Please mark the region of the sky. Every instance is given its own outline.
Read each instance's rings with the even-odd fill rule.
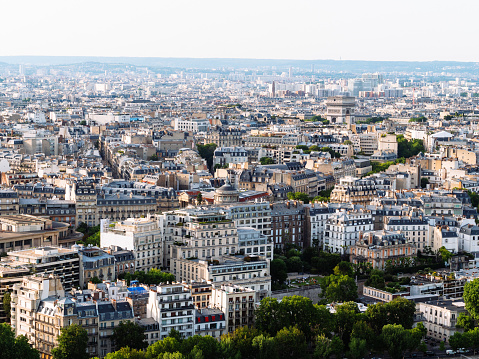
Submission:
[[[227,58],[290,59],[318,60],[327,59],[340,60],[421,61],[443,60],[479,62],[478,20],[479,0],[327,0],[240,0],[114,0],[43,0],[1,1],[0,3],[0,56],[34,55],[57,56],[100,56]]]

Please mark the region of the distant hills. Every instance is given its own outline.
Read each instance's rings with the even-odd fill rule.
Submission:
[[[479,71],[479,63],[469,62],[438,61],[422,62],[392,61],[318,60],[296,60],[221,58],[171,58],[149,57],[102,57],[80,56],[0,56],[0,61],[12,65],[55,66],[89,63],[120,64],[158,68],[170,68],[221,69],[225,68],[232,69],[268,69],[285,70],[291,67],[306,72],[311,71],[312,65],[316,71],[325,72],[347,72],[351,73],[374,72],[405,72],[409,73],[416,72],[436,72],[473,73]]]

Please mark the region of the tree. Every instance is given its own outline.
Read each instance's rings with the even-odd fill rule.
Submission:
[[[308,204],[310,200],[309,196],[307,194],[300,192],[289,192],[287,195],[288,199],[293,200],[298,200],[303,202],[306,204]]]
[[[355,302],[350,301],[336,307],[336,312],[333,319],[334,321],[334,331],[344,344],[347,345],[349,344],[351,338],[351,334],[353,330],[355,323],[359,321],[362,316],[359,312],[357,305]]]
[[[25,336],[19,336],[15,338],[15,334],[10,325],[3,322],[0,326],[0,357],[3,359],[40,359],[40,354],[36,349],[32,348]]]
[[[359,359],[364,357],[368,350],[367,342],[365,339],[353,338],[352,338],[349,344],[349,349],[348,356],[354,359]]]
[[[403,137],[405,136],[403,135],[397,135],[398,151],[398,157],[402,157],[407,158],[415,156],[421,152],[424,152],[425,150],[422,140],[414,139],[413,139],[409,141]]]
[[[226,335],[223,337],[230,338],[232,342],[232,346],[236,351],[240,353],[242,359],[252,359],[256,358],[257,353],[256,348],[253,347],[252,343],[254,338],[261,334],[256,328],[241,327],[238,328],[232,333]]]
[[[202,145],[200,144],[197,145],[198,152],[201,157],[206,160],[208,168],[212,168],[213,163],[213,159],[214,153],[217,147],[217,145],[213,143],[209,144]]]
[[[382,271],[375,269],[373,269],[370,274],[369,278],[366,280],[365,285],[368,286],[379,289],[384,289],[385,287],[384,273]]]
[[[284,328],[277,333],[274,339],[275,346],[280,358],[305,358],[307,354],[307,344],[306,339],[304,333],[300,331],[297,327],[290,327],[288,328]]]
[[[464,333],[456,332],[451,336],[449,338],[449,345],[450,345],[452,349],[456,350],[459,348],[465,348],[470,346],[469,343],[468,336]]]
[[[378,336],[381,332],[384,325],[391,324],[403,325],[403,328],[411,329],[414,321],[415,303],[404,298],[398,297],[388,303],[378,303],[373,305],[369,305],[366,311],[365,316],[368,323]]]
[[[11,316],[11,295],[9,291],[5,292],[3,300],[3,310],[5,311],[7,319],[7,321],[9,321]]]
[[[260,164],[263,165],[269,165],[274,164],[274,160],[272,158],[268,157],[261,157],[260,160]]]
[[[439,254],[441,255],[441,259],[445,262],[449,262],[450,258],[454,255],[452,253],[443,246],[439,249]]]
[[[155,268],[151,268],[148,272],[140,271],[135,271],[133,274],[129,273],[123,273],[119,275],[119,279],[126,279],[128,286],[132,280],[137,280],[141,283],[151,285],[156,285],[161,283],[172,282],[175,280],[175,276],[171,273],[167,273]]]
[[[342,261],[333,269],[334,276],[335,275],[346,275],[350,277],[353,277],[354,273],[353,272],[353,268],[350,262]]]
[[[217,357],[218,353],[218,341],[214,338],[208,335],[204,336],[196,335],[185,339],[181,341],[181,353],[187,355],[192,352],[196,349],[199,354],[200,350],[202,355],[205,358],[213,358]]]
[[[331,339],[327,338],[325,335],[321,335],[316,338],[316,347],[314,353],[314,358],[320,359],[321,358],[328,358],[333,355],[339,358],[344,349],[344,345],[339,337],[336,336]]]
[[[115,352],[107,354],[108,355],[104,358],[107,359],[144,359],[146,358],[146,354],[144,351],[133,349],[126,347]]]
[[[101,281],[98,277],[92,277],[90,281],[90,282],[94,284],[98,284],[102,283],[102,279]]]
[[[278,352],[276,348],[275,338],[267,336],[261,334],[253,339],[252,345],[258,353],[257,358],[260,359],[274,359],[278,358]]]
[[[429,183],[430,183],[428,178],[426,177],[422,177],[421,180],[421,188],[426,188]]]
[[[287,268],[286,264],[283,260],[279,259],[273,259],[271,262],[271,279],[273,283],[273,284],[277,284],[282,285],[285,281],[287,278]]]
[[[358,295],[357,290],[358,292],[357,286],[353,278],[346,275],[332,275],[322,278],[321,283],[321,288],[322,292],[320,295],[328,301],[329,303],[334,302],[341,302],[352,301],[356,300]]]
[[[464,287],[464,292],[463,296],[465,304],[465,307],[469,313],[475,320],[479,320],[479,278],[466,283]]]
[[[150,161],[158,161],[159,158],[157,154],[156,153],[151,156],[149,158]]]
[[[201,191],[200,194],[199,192],[196,198],[197,204],[197,205],[201,205],[203,203],[203,199]]]
[[[179,352],[181,347],[179,341],[175,338],[171,337],[167,337],[162,340],[154,343],[147,348],[146,354],[147,358],[157,358],[164,353],[172,353]]]
[[[463,328],[465,332],[467,332],[474,329],[475,326],[474,319],[470,316],[465,313],[460,313],[457,319],[456,327],[461,328]]]
[[[381,335],[384,344],[391,358],[396,359],[401,359],[405,351],[411,347],[410,342],[410,333],[400,325],[388,324],[383,327]]]
[[[121,348],[128,347],[133,349],[142,350],[146,349],[148,345],[145,339],[144,328],[137,324],[131,321],[121,321],[118,327],[115,328],[113,333],[112,338],[116,344],[116,348]]]
[[[58,339],[58,346],[52,350],[53,359],[88,359],[89,357],[87,352],[88,340],[88,335],[87,331],[78,325],[75,324],[61,329],[61,333]]]

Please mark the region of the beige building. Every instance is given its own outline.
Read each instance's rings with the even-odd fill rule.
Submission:
[[[28,277],[24,277],[22,282],[13,285],[12,302],[12,318],[11,323],[16,335],[25,335],[30,343],[40,352],[42,359],[52,359],[51,353],[53,348],[58,345],[58,338],[62,329],[76,323],[81,326],[88,332],[88,344],[87,351],[90,356],[104,357],[109,353],[117,349],[111,339],[111,335],[121,321],[134,321],[133,310],[127,301],[95,301],[90,299],[79,301],[74,297],[65,297],[65,292],[58,276],[48,275],[34,275]]]
[[[354,264],[366,263],[370,263],[373,268],[382,270],[385,269],[387,261],[391,260],[393,266],[400,263],[401,258],[412,258],[416,257],[417,251],[415,245],[408,242],[404,235],[397,232],[376,231],[367,233],[363,237],[362,233],[359,240],[355,244],[348,248],[348,253],[350,256],[350,262]]]
[[[354,177],[348,177],[340,178],[340,183],[335,186],[331,194],[331,203],[349,203],[363,205],[368,205],[373,199],[377,197],[377,194],[375,182],[367,179],[361,179]]]
[[[254,305],[256,296],[254,290],[235,285],[213,286],[211,303],[212,307],[219,309],[226,315],[226,327],[228,333],[232,333],[237,329],[245,326],[252,327],[254,322]]]
[[[435,301],[417,303],[416,307],[421,314],[423,323],[428,331],[427,336],[440,341],[444,341],[448,342],[450,337],[456,332],[458,331],[462,332],[462,329],[456,328],[457,320],[460,313],[466,313],[465,305],[463,301],[457,300],[445,300],[439,301],[433,300]]]

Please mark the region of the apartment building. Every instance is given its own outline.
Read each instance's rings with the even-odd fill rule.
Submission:
[[[341,178],[339,184],[336,185],[331,193],[331,203],[350,203],[360,205],[368,205],[371,201],[377,197],[377,191],[375,182],[367,179],[360,179],[355,177],[351,177],[347,177]]]
[[[177,118],[173,120],[173,126],[175,131],[184,131],[197,133],[198,132],[206,132],[210,126],[210,122],[208,120],[204,119],[191,119]]]
[[[269,201],[259,200],[254,201],[242,202],[230,204],[226,204],[222,206],[223,210],[228,218],[234,221],[237,228],[244,227],[250,227],[259,230],[264,236],[271,237],[271,207]]]
[[[115,258],[114,256],[99,248],[94,246],[84,246],[76,245],[71,248],[77,251],[80,258],[81,269],[80,270],[80,284],[82,288],[86,287],[89,281],[96,278],[102,281],[105,280],[111,281],[116,278],[115,267]]]
[[[204,336],[208,335],[214,338],[218,339],[224,334],[226,334],[226,321],[225,314],[221,310],[214,308],[205,308],[196,310],[195,321],[195,334],[197,335]]]
[[[284,201],[286,202],[273,203],[271,206],[271,238],[275,248],[282,248],[288,243],[297,245],[302,248],[307,246],[309,244],[305,235],[306,230],[305,205],[297,201]]]
[[[255,256],[248,257],[236,256],[224,256],[216,260],[204,260],[194,259],[172,258],[173,267],[171,271],[175,276],[177,280],[184,281],[188,283],[193,282],[205,281],[210,282],[215,285],[228,284],[238,285],[249,288],[255,291],[256,295],[256,300],[259,301],[271,294],[271,286],[270,263],[265,257]]]
[[[384,270],[388,261],[391,260],[393,265],[399,265],[402,258],[416,258],[417,252],[415,245],[407,241],[406,237],[402,233],[387,231],[376,231],[364,234],[360,233],[359,239],[346,250],[349,255],[351,263],[355,264],[368,263],[375,269]]]
[[[324,235],[327,219],[337,211],[326,204],[322,203],[314,203],[309,206],[305,206],[306,230],[306,238],[310,238],[311,242],[307,246],[323,246],[324,242]]]
[[[54,222],[49,219],[27,215],[6,215],[0,217],[0,252],[7,252],[44,246],[69,246],[75,243],[79,238],[70,233],[69,226],[66,224]]]
[[[132,218],[111,224],[109,219],[105,219],[101,221],[100,230],[100,242],[102,248],[113,246],[117,246],[127,250],[132,251],[135,257],[135,270],[144,271],[148,271],[153,268],[165,267],[163,252],[162,228],[159,221],[155,218]]]
[[[228,147],[243,146],[243,136],[244,132],[238,128],[227,128],[219,126],[210,128],[206,135],[204,144],[213,143],[220,147]]]
[[[199,309],[206,308],[210,307],[211,296],[212,290],[212,283],[204,281],[197,282],[193,281],[186,285],[190,289],[195,307],[195,308]]]
[[[428,331],[427,336],[440,341],[444,341],[448,342],[450,337],[457,331],[463,331],[460,329],[456,328],[457,320],[460,313],[465,313],[466,311],[463,301],[453,300],[444,300],[440,301],[433,301],[417,303],[416,307],[421,314],[423,323]]]
[[[264,236],[260,231],[255,229],[251,227],[241,227],[237,229],[238,239],[238,250],[239,254],[247,256],[261,256],[266,258],[269,260],[273,260],[273,246],[268,237]]]
[[[390,217],[385,220],[384,229],[390,231],[400,231],[406,237],[407,241],[414,244],[419,250],[423,250],[426,248],[431,246],[430,240],[429,228],[429,224],[427,218],[417,215],[417,211],[414,215],[410,216]]]
[[[246,150],[242,147],[221,147],[214,150],[213,165],[219,165],[223,166],[231,163],[235,164],[248,162],[248,154]]]
[[[461,227],[459,231],[459,248],[464,251],[471,253],[475,253],[479,252],[479,226],[468,224],[466,225]]]
[[[111,335],[121,321],[130,321],[134,320],[132,309],[126,301],[121,302],[111,301],[79,301],[74,297],[66,297],[64,289],[58,276],[42,274],[22,278],[22,282],[14,285],[12,295],[12,327],[17,335],[25,335],[30,343],[39,350],[42,358],[52,359],[52,349],[58,345],[58,337],[61,333],[61,329],[73,324],[81,325],[88,332],[88,344],[87,351],[90,356],[104,357],[110,352],[117,350],[111,340]]]
[[[256,296],[254,290],[236,285],[221,285],[219,286],[214,286],[212,293],[212,307],[220,310],[226,315],[226,325],[227,333],[232,333],[237,329],[245,326],[252,327],[254,323],[254,305]]]
[[[218,259],[222,256],[237,253],[238,249],[238,240],[237,229],[234,222],[225,215],[220,208],[215,207],[211,208],[189,208],[169,213],[166,215],[174,217],[177,222],[173,224],[171,223],[166,225],[165,236],[171,236],[168,240],[173,241],[170,252],[170,271],[175,265],[171,262],[179,259],[196,258],[202,260],[209,260]]]
[[[120,194],[122,193],[118,192],[115,194],[98,196],[97,203],[98,219],[109,219],[112,221],[122,221],[131,218],[136,218],[145,217],[156,213],[157,206],[157,202],[155,198],[150,197],[133,195],[131,191],[129,195]]]
[[[244,132],[238,128],[226,128],[218,126],[211,129],[207,132],[204,143],[206,144],[213,143],[217,145],[217,147],[228,147],[243,146],[243,136]]]
[[[0,216],[11,215],[15,215],[19,213],[19,197],[17,192],[13,190],[6,189],[2,189],[0,192]]]
[[[323,249],[328,250],[334,253],[338,253],[345,254],[347,248],[354,245],[359,238],[360,240],[361,233],[373,231],[373,222],[371,214],[362,210],[356,211],[349,211],[341,210],[341,211],[333,214],[327,219],[324,232],[324,238]]]
[[[424,216],[447,215],[453,215],[456,217],[462,217],[463,213],[463,207],[462,202],[453,195],[442,196],[432,195],[427,196],[422,196],[421,200],[423,204],[424,212]]]
[[[195,310],[190,290],[180,283],[172,283],[159,285],[149,290],[149,298],[147,308],[147,317],[152,318],[159,323],[160,335],[160,339],[164,339],[172,329],[178,330],[184,339],[195,335]]]
[[[97,196],[95,188],[92,183],[84,182],[75,182],[72,184],[66,184],[66,190],[65,199],[74,201],[76,205],[77,217],[76,221],[78,225],[84,223],[91,227],[99,224],[99,221],[97,205]]]

